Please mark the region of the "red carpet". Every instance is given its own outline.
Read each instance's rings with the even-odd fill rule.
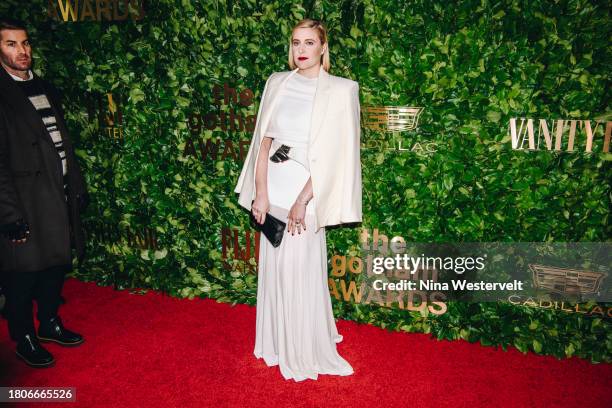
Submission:
[[[594,365],[582,359],[557,360],[553,357],[523,354],[512,348],[507,352],[462,341],[438,341],[426,335],[388,332],[379,328],[340,320],[337,327],[344,338],[338,350],[353,366],[355,374],[349,377],[319,376],[318,380],[298,383],[283,380],[277,367],[269,367],[252,355],[256,308],[244,305],[233,306],[200,299],[191,300],[173,298],[157,293],[139,295],[69,279],[64,290],[68,303],[62,307],[61,316],[66,326],[84,334],[86,342],[79,347],[71,349],[52,344],[47,347],[56,357],[56,367],[44,369],[31,369],[15,358],[13,343],[9,341],[5,320],[0,326],[0,385],[76,387],[77,403],[20,403],[15,406],[112,407],[299,407],[494,407],[612,407],[612,364]]]

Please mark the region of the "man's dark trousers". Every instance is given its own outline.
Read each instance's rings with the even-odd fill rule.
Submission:
[[[70,265],[50,267],[44,270],[33,272],[10,272],[5,275],[6,315],[8,323],[10,337],[15,341],[22,339],[27,333],[33,337],[37,336],[34,325],[32,299],[36,299],[38,308],[37,317],[39,321],[46,321],[58,315],[61,293],[66,273],[72,269]]]

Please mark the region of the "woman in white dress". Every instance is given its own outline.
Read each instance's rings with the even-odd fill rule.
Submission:
[[[289,64],[292,70],[272,74],[266,84],[258,113],[256,130],[235,191],[240,193],[240,204],[251,211],[258,223],[263,223],[268,213],[288,223],[280,245],[275,248],[262,234],[259,248],[255,356],[263,359],[268,366],[278,365],[284,378],[299,381],[317,378],[318,374],[349,375],[353,373],[351,365],[337,353],[336,344],[343,340],[335,325],[328,285],[325,225],[361,221],[361,168],[359,160],[359,111],[358,84],[351,80],[329,75],[329,55],[326,29],[320,21],[304,19],[293,28],[289,48]]]

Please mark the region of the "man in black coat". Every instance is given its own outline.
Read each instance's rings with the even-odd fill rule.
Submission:
[[[38,341],[54,342],[64,346],[74,346],[83,343],[83,337],[65,328],[58,315],[61,293],[65,274],[71,270],[72,259],[71,247],[75,247],[79,261],[84,257],[84,235],[81,228],[80,213],[88,201],[85,184],[77,163],[65,123],[59,94],[55,88],[32,72],[32,54],[27,31],[22,22],[0,17],[0,270],[6,297],[6,314],[11,338],[17,342],[16,355],[32,367],[46,367],[54,364],[54,358]],[[39,326],[37,335],[34,325],[32,299],[37,301]]]

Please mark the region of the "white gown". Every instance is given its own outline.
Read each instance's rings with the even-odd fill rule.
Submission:
[[[262,234],[259,250],[258,281],[257,294],[255,356],[263,359],[268,366],[278,365],[284,378],[300,381],[310,378],[316,381],[318,374],[351,375],[353,370],[349,363],[338,354],[335,344],[343,340],[338,333],[334,319],[328,285],[325,226],[315,233],[314,200],[310,200],[306,209],[306,230],[292,235],[285,230],[280,246],[275,249]],[[295,148],[307,148],[312,106],[317,78],[309,79],[296,72],[286,83],[279,96],[278,106],[273,115],[266,135]],[[271,206],[270,214],[286,222],[289,210],[310,176],[309,171],[296,160],[291,159],[278,163],[268,160],[268,194]],[[274,149],[270,149],[269,157],[274,154]]]

